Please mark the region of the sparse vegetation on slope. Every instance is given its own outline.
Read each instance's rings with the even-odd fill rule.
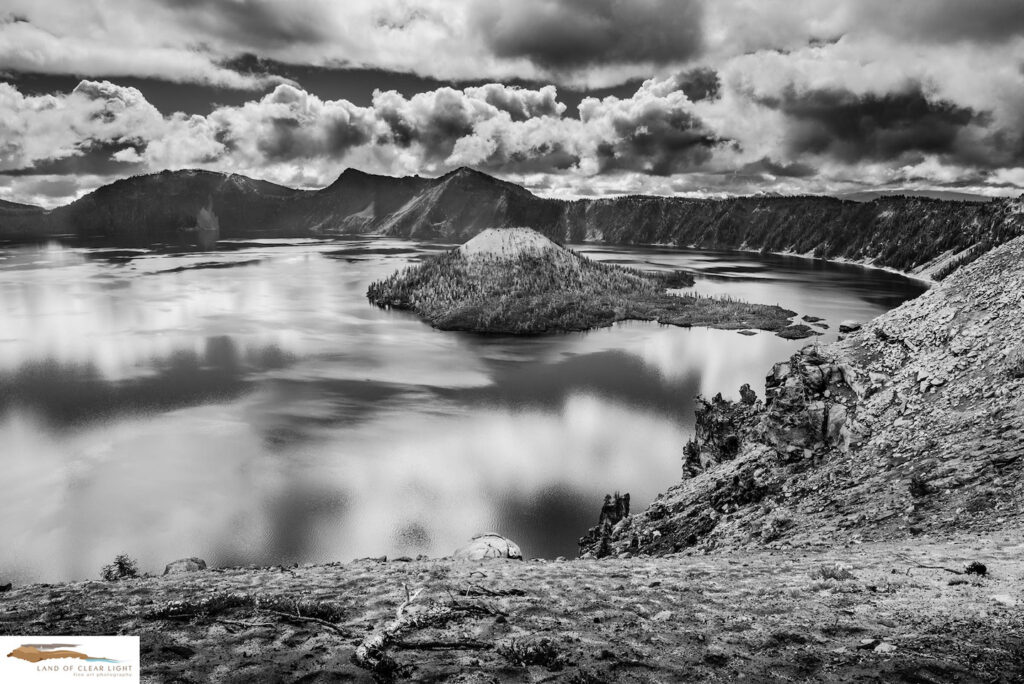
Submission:
[[[619,320],[654,320],[671,325],[779,330],[785,327],[793,313],[777,307],[696,296],[670,294],[666,288],[692,284],[692,279],[680,273],[652,274],[593,261],[548,241],[550,248],[494,253],[464,248],[499,231],[488,231],[458,250],[449,251],[370,285],[367,298],[377,306],[414,311],[437,329],[524,335],[583,330],[609,325]]]

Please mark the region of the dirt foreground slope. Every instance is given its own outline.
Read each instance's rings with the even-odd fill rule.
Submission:
[[[768,551],[734,554],[557,562],[485,561],[360,562],[291,568],[209,570],[166,577],[19,588],[0,596],[0,634],[141,634],[144,682],[244,683],[381,681],[488,682],[699,682],[703,681],[900,682],[1024,682],[1024,620],[1021,613],[1024,539],[1002,535],[955,543],[857,544],[820,552]],[[395,621],[401,605],[403,626],[359,664],[357,653]],[[988,576],[964,575],[919,566],[958,568],[972,559],[986,562]]]

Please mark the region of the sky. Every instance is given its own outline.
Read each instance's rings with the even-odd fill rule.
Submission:
[[[638,193],[714,197],[761,193],[842,195],[892,189],[1016,196],[1024,192],[1024,11],[1016,0],[344,0],[0,0],[0,199],[54,207],[119,178],[168,169],[201,168],[242,174],[294,187],[315,188],[329,184],[347,167],[388,175],[438,175],[465,165],[524,185],[541,196],[572,197]]]

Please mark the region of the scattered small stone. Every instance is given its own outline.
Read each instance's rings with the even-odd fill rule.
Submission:
[[[880,640],[872,638],[862,639],[857,647],[858,650],[872,650],[882,643]]]
[[[669,610],[662,610],[653,616],[653,620],[658,622],[662,622],[670,620],[673,616],[673,612]]]
[[[891,653],[897,650],[896,646],[890,643],[882,642],[877,645],[873,650],[876,653],[884,654],[887,653]]]

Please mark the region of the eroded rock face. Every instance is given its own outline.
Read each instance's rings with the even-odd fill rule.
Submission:
[[[205,560],[195,557],[180,559],[167,564],[163,574],[166,575],[200,571],[208,569]]]
[[[522,554],[518,545],[511,540],[497,534],[490,533],[474,537],[470,543],[460,548],[453,553],[453,559],[475,561],[493,559],[503,559],[522,560]]]
[[[629,518],[630,494],[621,495],[616,491],[614,495],[606,494],[599,518],[598,525],[590,529],[585,536],[580,539],[579,544],[582,554],[588,552],[597,557],[606,557],[610,552],[610,542],[616,534],[617,527],[620,522]]]
[[[939,286],[854,331],[843,341],[824,347],[807,346],[787,361],[776,364],[766,378],[763,404],[742,391],[739,403],[716,398],[698,404],[696,434],[682,451],[684,479],[639,514],[620,519],[603,542],[608,556],[624,553],[655,554],[793,544],[835,544],[845,540],[891,539],[914,535],[1019,530],[1024,521],[1024,375],[1024,350],[1019,331],[1024,329],[1024,238],[1018,238],[959,270]]]
[[[741,388],[742,401],[738,403],[724,400],[720,393],[708,401],[698,396],[695,411],[695,436],[684,446],[683,469],[685,476],[693,476],[715,465],[734,458],[739,452],[745,438],[747,430],[746,425],[748,416],[760,409],[755,394],[745,385],[747,393]]]

